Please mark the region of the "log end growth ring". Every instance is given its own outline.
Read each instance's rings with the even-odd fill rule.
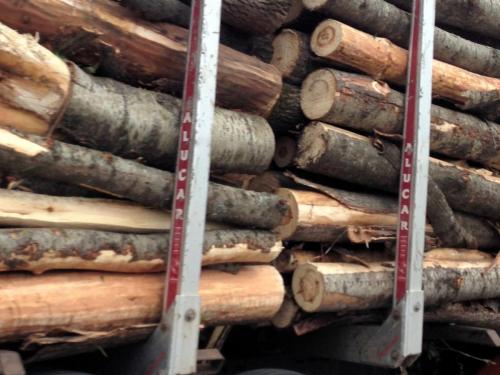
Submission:
[[[342,40],[342,28],[340,23],[334,20],[329,19],[322,22],[317,26],[312,35],[311,40],[311,49],[317,56],[324,57],[328,56],[335,52],[339,46]]]
[[[296,269],[293,275],[292,282],[292,290],[296,302],[304,311],[311,312],[318,311],[321,305],[325,289],[324,280],[319,271],[318,273],[315,264],[304,264]]]
[[[301,107],[303,112],[308,119],[317,120],[322,118],[327,115],[331,108],[335,99],[336,89],[336,80],[335,75],[330,69],[320,69],[309,74],[302,84],[301,97]]]

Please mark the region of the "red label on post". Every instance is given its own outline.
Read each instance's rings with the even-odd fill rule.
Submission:
[[[422,10],[421,0],[415,0],[415,6],[412,37],[410,45],[409,60],[409,79],[407,91],[407,97],[406,120],[404,132],[404,140],[402,148],[402,159],[400,179],[399,198],[399,218],[398,235],[397,260],[395,293],[397,302],[401,301],[406,294],[408,274],[408,256],[410,248],[410,236],[411,218],[410,213],[412,204],[413,174],[414,162],[413,151],[415,144],[416,120],[417,111],[416,104],[416,99],[419,94],[418,89],[418,61],[420,53],[419,43],[421,30],[420,18]]]
[[[198,38],[200,26],[201,10],[201,1],[196,0],[191,3],[194,8],[192,13],[187,58],[186,70],[184,83],[183,102],[181,114],[181,123],[179,135],[179,142],[176,167],[176,177],[173,197],[172,222],[171,224],[169,261],[167,265],[166,286],[167,289],[164,309],[167,310],[173,303],[178,292],[179,276],[180,266],[185,224],[184,217],[186,205],[186,196],[188,193],[188,168],[191,148],[192,116],[193,101],[197,74],[198,74],[196,60],[198,52]]]

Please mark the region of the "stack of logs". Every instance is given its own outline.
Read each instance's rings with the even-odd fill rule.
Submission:
[[[293,328],[300,334],[327,324],[380,320],[380,310],[391,303],[401,136],[404,120],[404,93],[410,20],[404,1],[318,0],[224,0],[211,161],[211,170],[201,283],[202,323],[206,326],[272,322],[277,328]],[[0,219],[0,342],[16,342],[39,359],[73,351],[140,340],[152,331],[160,313],[171,206],[189,11],[188,2],[143,0],[28,0],[21,2],[0,0]],[[452,9],[443,1],[438,18],[447,29],[436,28],[431,135],[431,159],[427,216],[424,282],[428,321],[452,321],[500,329],[500,311],[492,312],[486,300],[500,297],[500,268],[494,260],[500,244],[500,124],[500,52],[491,41],[491,31],[500,24],[500,8],[487,10],[491,27],[464,21],[469,12]],[[446,23],[470,28],[452,35]],[[461,301],[480,301],[466,306]]]

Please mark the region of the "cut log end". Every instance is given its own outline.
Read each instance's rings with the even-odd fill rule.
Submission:
[[[281,239],[285,239],[290,238],[297,229],[298,221],[298,206],[297,202],[295,198],[288,189],[278,189],[277,194],[278,196],[288,203],[289,208],[288,215],[289,215],[286,221],[275,229],[274,232],[278,234]]]
[[[277,139],[276,151],[273,159],[276,165],[280,168],[284,168],[292,165],[293,161],[295,157],[297,148],[297,144],[295,140],[291,137],[286,136],[282,136]]]
[[[273,54],[271,64],[278,68],[278,69],[285,77],[290,75],[294,69],[300,56],[300,36],[296,31],[289,29],[285,29],[280,34],[275,37],[272,43],[273,47]]]
[[[332,70],[326,69],[320,69],[307,76],[302,85],[301,96],[301,108],[306,117],[312,120],[320,119],[329,112],[335,99],[336,89],[336,80],[335,75]]]
[[[334,20],[328,19],[319,24],[314,31],[311,38],[311,49],[317,56],[324,57],[328,56],[337,50],[342,40],[342,25],[338,22]]]
[[[304,129],[298,143],[298,154],[294,161],[298,168],[305,168],[323,155],[327,149],[327,144],[325,139],[322,135],[324,131],[324,125],[320,123],[312,123]]]
[[[324,280],[320,273],[317,270],[315,264],[305,264],[298,268],[297,268],[293,275],[292,284],[292,289],[296,303],[305,311],[312,312],[318,311],[321,305],[325,289]]]

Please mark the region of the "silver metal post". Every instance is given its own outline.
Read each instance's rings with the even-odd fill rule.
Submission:
[[[170,232],[170,249],[167,263],[166,284],[161,324],[144,344],[137,348],[123,365],[120,375],[184,375],[196,373],[200,317],[200,299],[198,293],[201,271],[203,238],[204,234],[209,179],[211,138],[214,113],[221,9],[221,0],[193,0],[191,7],[191,20],[182,109],[176,170],[176,179],[172,210],[172,224]]]

